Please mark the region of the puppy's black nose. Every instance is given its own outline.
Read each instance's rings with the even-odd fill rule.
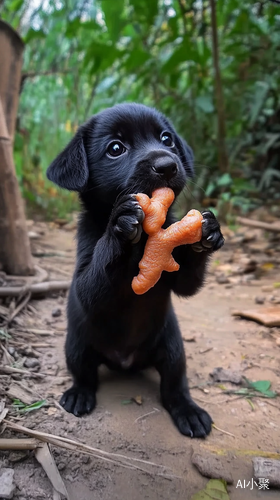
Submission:
[[[155,159],[153,167],[152,165],[152,170],[158,174],[163,178],[167,180],[169,180],[176,175],[178,170],[177,163],[171,158],[167,156],[163,156],[165,157],[160,157],[156,159]]]

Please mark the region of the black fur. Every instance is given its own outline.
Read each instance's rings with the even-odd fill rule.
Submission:
[[[138,274],[138,264],[142,257],[147,237],[141,227],[144,215],[135,198],[135,193],[142,192],[150,196],[156,188],[168,186],[178,195],[182,190],[188,178],[193,175],[193,156],[190,147],[176,133],[173,127],[165,117],[155,110],[138,104],[122,104],[106,110],[95,116],[82,126],[66,148],[48,168],[48,178],[63,188],[79,191],[83,208],[78,227],[77,263],[68,300],[68,333],[66,343],[66,353],[67,365],[74,378],[74,385],[61,397],[61,404],[67,411],[79,416],[91,411],[95,408],[99,365],[104,364],[112,368],[140,370],[152,365],[160,372],[162,401],[181,433],[189,436],[200,437],[206,436],[211,430],[211,417],[192,400],[187,384],[185,355],[181,335],[171,302],[171,292],[187,297],[196,293],[202,285],[209,255],[222,246],[224,241],[217,220],[211,212],[204,212],[203,236],[200,243],[192,246],[187,245],[176,248],[173,254],[180,267],[178,272],[170,273],[164,272],[158,283],[144,295],[138,296],[131,289],[132,278]],[[111,157],[107,151],[108,145],[113,141],[120,141],[125,149],[119,157]],[[169,225],[175,220],[170,209],[165,226]]]

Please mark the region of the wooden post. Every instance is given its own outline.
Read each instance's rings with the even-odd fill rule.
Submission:
[[[0,266],[7,274],[24,275],[34,274],[34,268],[24,211],[24,206],[17,180],[13,159],[13,138],[15,129],[21,74],[23,43],[17,33],[6,23],[0,20],[0,44],[1,48],[0,55]]]

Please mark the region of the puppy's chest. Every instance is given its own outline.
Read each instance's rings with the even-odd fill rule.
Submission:
[[[162,300],[153,300],[153,297],[136,297],[132,300],[122,301],[113,301],[109,303],[107,308],[100,312],[92,318],[92,340],[96,348],[105,354],[111,352],[116,352],[116,357],[124,357],[124,363],[126,358],[149,338],[153,339],[161,330],[165,321],[167,297],[162,297]]]

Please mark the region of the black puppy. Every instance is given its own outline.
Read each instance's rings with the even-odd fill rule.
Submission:
[[[155,188],[170,187],[178,195],[193,172],[193,158],[191,149],[176,133],[169,121],[157,111],[140,104],[122,104],[101,112],[80,127],[75,136],[64,150],[49,167],[47,174],[48,178],[63,188],[79,192],[83,208],[78,227],[77,263],[68,300],[68,333],[66,343],[66,353],[67,365],[74,378],[74,385],[64,393],[60,402],[65,410],[79,416],[92,411],[96,404],[96,393],[98,385],[98,365],[105,364],[111,368],[140,370],[153,365],[161,376],[161,399],[182,434],[201,438],[211,431],[211,417],[192,400],[189,392],[186,375],[186,363],[182,339],[171,301],[171,292],[187,297],[196,293],[203,283],[207,262],[212,252],[220,248],[224,242],[217,220],[211,212],[204,212],[203,235],[201,243],[177,247],[173,253],[175,259],[180,265],[180,271],[172,273],[164,272],[158,283],[144,295],[138,296],[131,289],[132,278],[138,274],[138,264],[142,257],[147,237],[140,226],[145,216],[135,197],[135,193],[141,192],[151,196]],[[170,209],[164,227],[175,222]]]

